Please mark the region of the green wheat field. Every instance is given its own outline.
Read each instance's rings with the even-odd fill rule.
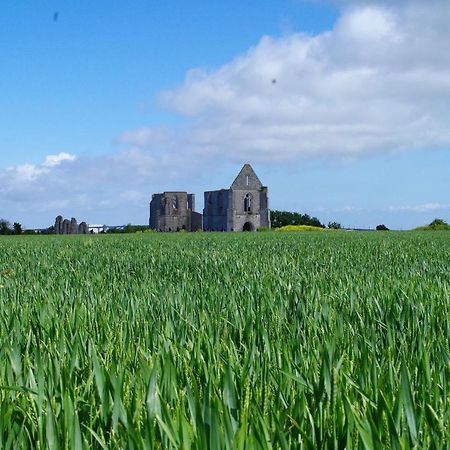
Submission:
[[[166,448],[217,449],[441,449],[450,447],[450,236],[444,232],[370,232],[266,233],[216,234],[212,233],[81,236],[7,237],[0,239],[0,449],[76,449],[91,448],[116,449]]]

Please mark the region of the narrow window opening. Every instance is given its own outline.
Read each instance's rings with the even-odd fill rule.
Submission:
[[[252,198],[250,194],[246,194],[245,198],[244,199],[244,212],[251,212],[251,202]]]
[[[249,175],[246,175],[246,186],[249,186]]]

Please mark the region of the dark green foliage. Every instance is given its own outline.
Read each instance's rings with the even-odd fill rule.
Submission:
[[[0,219],[0,235],[7,235],[12,234],[11,226],[10,225],[9,221],[8,221],[4,219]]]
[[[301,214],[296,212],[280,211],[275,210],[270,212],[271,224],[272,228],[278,228],[289,225],[307,225],[320,227],[325,228],[316,217],[312,217],[307,214]]]
[[[376,227],[377,232],[378,231],[389,231],[389,228],[385,226],[387,225],[382,224],[378,225]]]
[[[450,240],[442,233],[308,233],[175,234],[163,233],[116,236],[40,236],[0,239],[0,448],[119,449],[184,448],[299,449],[441,449],[449,446],[450,401],[450,285],[449,272]]]
[[[39,234],[47,235],[51,235],[55,234],[55,227],[53,226],[51,226],[45,229],[40,230]]]
[[[331,229],[341,229],[341,224],[337,222],[329,222],[328,224],[328,228]]]
[[[18,235],[22,234],[23,232],[21,224],[17,222],[14,222],[13,227],[13,234]]]
[[[428,226],[420,227],[419,227],[415,230],[422,231],[445,231],[450,230],[450,226],[447,222],[442,219],[435,219]]]

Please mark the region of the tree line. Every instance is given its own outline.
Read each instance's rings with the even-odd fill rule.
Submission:
[[[0,219],[0,235],[18,235],[23,234],[23,230],[21,224],[17,222],[14,222],[12,226],[11,226],[10,222],[4,219]]]
[[[270,211],[271,225],[272,228],[278,228],[289,225],[306,225],[318,227],[325,228],[325,224],[324,226],[317,217],[312,217],[307,214],[303,214],[296,212],[281,211],[275,210]]]

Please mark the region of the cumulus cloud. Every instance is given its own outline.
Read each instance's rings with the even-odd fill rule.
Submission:
[[[54,155],[48,155],[42,164],[24,164],[8,168],[2,174],[0,171],[0,179],[7,179],[8,183],[0,185],[0,189],[4,191],[18,185],[28,184],[35,181],[41,177],[48,174],[52,168],[59,166],[65,162],[71,162],[76,160],[76,156],[64,152]]]
[[[56,155],[48,155],[45,160],[43,164],[43,167],[53,167],[57,166],[66,161],[70,162],[76,160],[76,156],[74,155],[69,154],[69,153],[62,152]]]
[[[365,3],[346,8],[332,30],[313,36],[297,33],[283,38],[263,37],[259,43],[244,54],[214,71],[195,69],[188,72],[183,83],[175,89],[160,93],[161,104],[187,118],[190,125],[189,133],[182,140],[196,156],[221,155],[233,160],[247,159],[260,162],[291,161],[314,157],[356,158],[375,153],[444,147],[450,143],[450,113],[447,106],[450,100],[450,55],[447,50],[450,34],[447,24],[450,17],[450,6],[443,5],[436,10],[413,2],[401,2],[394,7],[385,4]],[[135,143],[144,147],[146,141],[138,139],[146,133],[141,129],[135,132]]]

